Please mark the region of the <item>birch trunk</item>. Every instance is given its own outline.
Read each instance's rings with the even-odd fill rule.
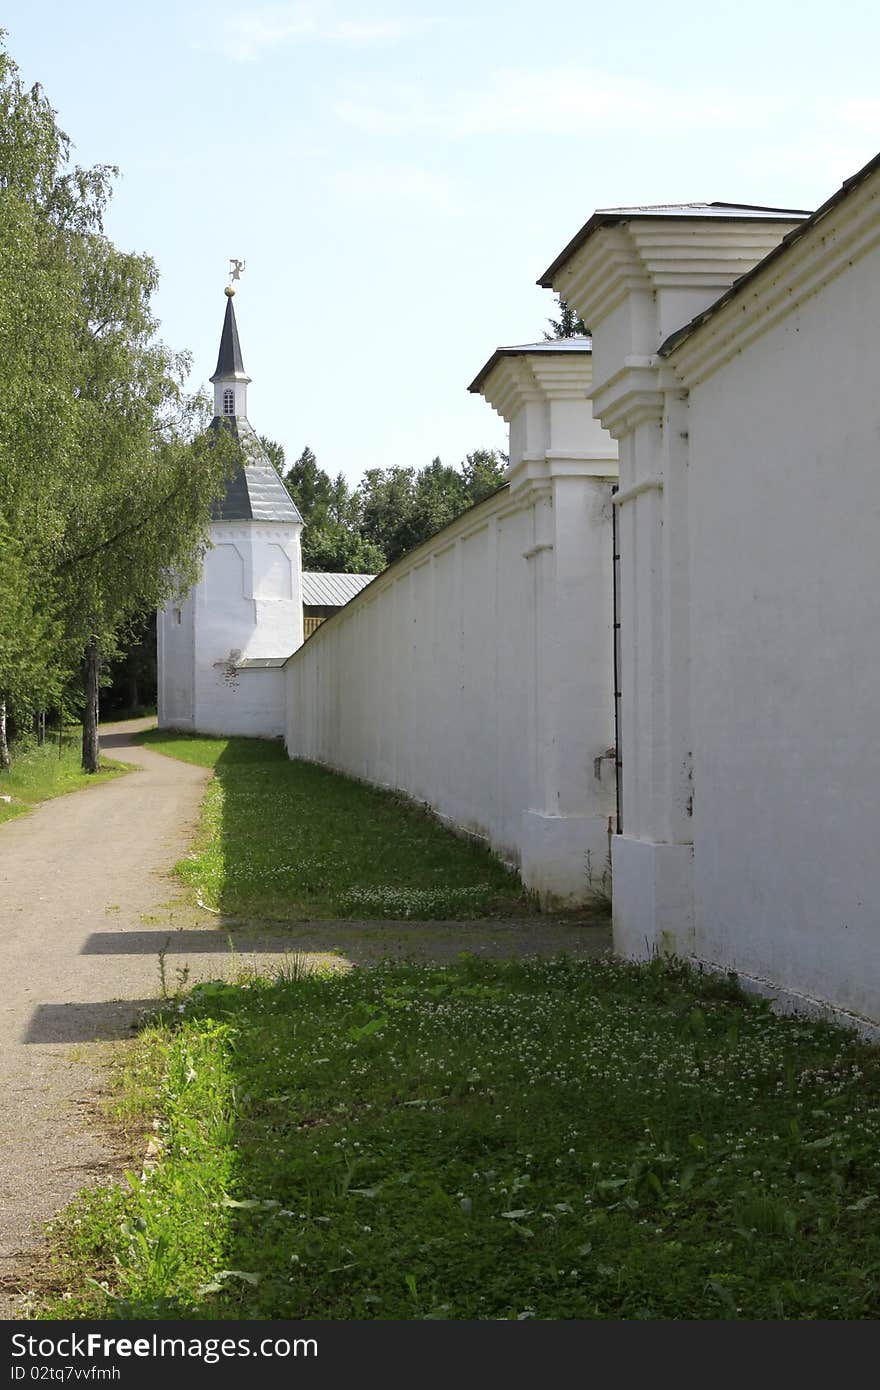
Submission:
[[[0,699],[0,770],[5,771],[10,771],[10,758],[8,745],[6,721],[7,721],[6,703],[5,699]]]
[[[83,721],[82,748],[82,768],[87,773],[96,773],[99,769],[100,748],[98,730],[99,708],[99,680],[101,663],[97,640],[92,638],[87,646],[84,662],[84,689],[85,705]]]

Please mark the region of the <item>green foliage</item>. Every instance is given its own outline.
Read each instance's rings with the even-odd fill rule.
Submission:
[[[260,435],[259,441],[270,462],[279,475],[283,479],[286,469],[286,460],[285,451],[282,445],[266,436]]]
[[[151,730],[140,739],[154,749],[214,769],[195,852],[178,866],[183,878],[205,905],[236,915],[292,920],[319,917],[366,918],[469,918],[496,912],[528,913],[533,908],[517,877],[489,852],[454,835],[427,812],[396,797],[308,763],[290,761],[280,743],[251,739],[208,739]]]
[[[368,470],[359,488],[361,502],[363,533],[380,548],[389,564],[415,546],[428,539],[466,510],[497,490],[503,484],[505,460],[493,451],[478,450],[468,455],[458,469],[445,465],[438,457],[420,471],[402,467]]]
[[[199,985],[138,1043],[124,1107],[152,1120],[155,1164],[142,1180],[87,1193],[55,1226],[63,1299],[44,1309],[47,1316],[329,1319],[819,1319],[876,1318],[880,1310],[880,1056],[845,1032],[795,1019],[781,1019],[717,982],[658,964],[636,967],[613,959],[499,963],[464,957],[451,967],[386,966],[367,971]]]
[[[0,354],[4,367],[4,398],[0,421],[0,539],[9,558],[0,608],[0,701],[22,712],[48,703],[62,682],[73,685],[84,648],[95,643],[106,656],[143,609],[161,602],[194,576],[206,533],[210,502],[222,487],[233,461],[230,450],[210,449],[200,434],[207,419],[205,402],[185,396],[183,385],[189,361],[158,343],[150,302],[157,283],[157,270],[150,258],[121,252],[103,234],[102,219],[115,171],[106,165],[84,170],[69,164],[70,144],[40,88],[25,89],[13,60],[0,48]]]
[[[545,340],[549,340],[579,336],[589,336],[589,330],[584,324],[581,318],[561,296],[557,294],[556,299],[559,319],[548,319],[552,332],[544,334]]]
[[[121,653],[105,665],[104,672],[105,687],[101,703],[104,716],[116,719],[140,717],[156,712],[157,690],[157,675],[156,610],[150,609],[130,624],[129,635],[120,641]]]
[[[385,567],[384,554],[362,534],[360,505],[358,495],[351,492],[342,472],[334,480],[319,466],[312,450],[306,445],[299,458],[282,474],[284,483],[305,521],[302,539],[303,569],[321,572],[376,573]]]
[[[39,573],[35,557],[9,529],[0,514],[0,616],[0,699],[4,699],[12,712],[23,713],[28,710],[45,708],[58,699],[65,675],[60,656],[60,623],[54,612],[54,595],[51,582]]]
[[[305,522],[302,540],[303,567],[307,570],[376,574],[407,551],[436,533],[468,508],[487,497],[503,483],[505,460],[492,450],[475,450],[456,468],[444,464],[437,458],[420,470],[401,467],[368,470],[356,491],[351,491],[342,473],[333,480],[318,464],[315,454],[307,445],[297,460],[285,472],[283,449],[269,441],[263,440]]]

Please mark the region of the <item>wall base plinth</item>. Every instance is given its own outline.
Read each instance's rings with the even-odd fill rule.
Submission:
[[[522,826],[521,876],[524,886],[537,894],[544,907],[582,906],[604,892],[610,892],[609,827],[607,818],[581,815],[556,816],[536,811],[524,811]]]
[[[620,835],[612,839],[613,889],[613,944],[616,954],[641,961],[657,955],[691,956],[694,946],[693,875],[693,845],[650,842]]]

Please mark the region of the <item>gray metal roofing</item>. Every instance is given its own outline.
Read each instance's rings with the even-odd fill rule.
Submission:
[[[572,337],[548,339],[537,343],[498,347],[468,387],[469,392],[478,393],[483,383],[498,362],[504,357],[511,357],[540,352],[545,353],[582,354],[592,352],[592,340],[589,336],[577,335]]]
[[[242,416],[215,416],[209,427],[210,431],[228,430],[238,443],[243,462],[237,469],[227,485],[224,495],[212,505],[211,519],[217,521],[249,520],[262,521],[302,522],[302,517],[265,452],[248,420]]]
[[[275,669],[284,666],[288,658],[284,657],[262,658],[242,658],[236,664],[236,669]]]
[[[625,221],[671,218],[716,221],[735,221],[750,220],[768,222],[783,221],[810,217],[810,210],[774,208],[753,205],[718,202],[695,202],[691,203],[650,205],[597,210],[550,265],[537,282],[540,287],[552,289],[556,273],[599,227],[613,226]]]
[[[667,338],[659,349],[660,356],[667,356],[738,294],[771,264],[787,252],[789,248],[804,236],[871,175],[880,169],[880,152],[854,175],[844,181],[838,190],[807,218],[783,237],[779,244],[750,270],[736,280],[731,287],[705,310]]]
[[[598,209],[595,216],[636,217],[696,217],[700,219],[730,219],[787,220],[793,212],[809,215],[809,210],[783,208],[720,202],[691,202]]]
[[[305,606],[343,606],[372,581],[375,575],[340,573],[302,572],[302,601]]]
[[[245,376],[245,372],[239,340],[232,296],[228,295],[227,303],[221,337],[217,363],[214,375],[210,378],[212,382],[220,378]]]

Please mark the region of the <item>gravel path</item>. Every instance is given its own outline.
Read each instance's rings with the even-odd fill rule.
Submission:
[[[219,919],[181,904],[171,870],[190,845],[208,772],[132,743],[132,735],[152,723],[148,719],[103,727],[101,748],[112,757],[138,766],[130,775],[46,803],[0,828],[0,1093],[4,1101],[0,1140],[0,1317],[19,1315],[31,1252],[39,1252],[41,1226],[84,1185],[113,1178],[121,1160],[96,1112],[106,1062],[118,1054],[139,1016],[159,995],[159,952],[164,950],[169,988],[185,973],[190,983],[251,965],[264,968],[292,951],[345,967],[395,955],[447,960],[464,949],[492,956],[547,954],[564,949],[575,955],[592,955],[609,947],[608,928],[566,918],[469,923],[313,922],[277,930]]]
[[[157,990],[156,959],[137,954],[95,954],[90,947],[110,927],[119,934],[144,928],[142,916],[173,892],[164,874],[186,850],[196,819],[207,775],[203,770],[161,757],[131,744],[131,734],[153,722],[148,720],[109,726],[101,741],[107,755],[140,766],[130,775],[47,802],[0,829],[0,1088],[4,1101],[0,1143],[0,1309],[15,1259],[38,1239],[39,1227],[81,1187],[112,1169],[113,1155],[93,1114],[99,1079],[95,1043],[129,1036],[132,1019]]]

